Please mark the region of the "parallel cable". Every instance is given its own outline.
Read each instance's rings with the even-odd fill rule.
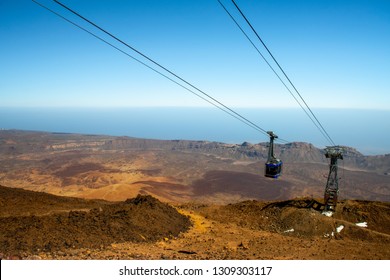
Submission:
[[[191,84],[161,65],[156,62],[122,41],[96,25],[80,15],[79,16],[96,27],[100,30],[114,38],[126,46],[135,51],[169,73],[193,88],[200,92],[204,95],[211,99],[210,100],[202,96],[189,88],[185,86],[159,71],[124,51],[88,30],[75,23],[40,3],[34,0],[31,0],[35,3],[71,24],[84,31],[99,40],[110,46],[146,67],[164,77],[183,88],[197,96],[203,100],[214,106],[233,117],[252,128],[268,136],[267,131],[255,124],[220,102]],[[288,141],[283,139],[279,139],[282,141],[288,143]],[[53,0],[63,6],[65,6],[57,1]]]
[[[134,51],[154,64],[167,72],[183,82],[194,89],[201,93],[233,114],[261,132],[268,135],[266,130],[263,129],[240,114],[236,112],[216,99],[192,84],[187,81],[181,77],[154,60],[149,57],[128,44],[118,38],[109,32],[100,27],[96,24],[89,20],[70,8],[56,0],[52,0],[56,3],[60,5],[69,11],[87,22],[100,30],[117,41]]]
[[[258,128],[249,123],[246,122],[230,112],[221,107],[192,90],[185,86],[174,80],[168,76],[150,66],[145,63],[119,48],[93,33],[61,15],[40,3],[34,0],[31,0],[43,8],[49,11],[64,20],[92,36],[108,45],[132,59],[153,71],[174,83],[195,95],[205,101],[214,106],[233,117],[254,129],[258,131]]]
[[[318,124],[314,121],[310,115],[296,97],[280,76],[275,70],[272,66],[253,42],[247,34],[240,25],[235,19],[232,15],[222,3],[220,0],[218,0],[219,3],[226,12],[237,26],[244,35],[256,50],[258,53],[276,76],[277,76],[279,80],[284,86],[291,95],[300,106],[302,109],[306,114],[322,133],[323,133]],[[287,143],[290,142],[282,139],[278,139]],[[327,136],[323,134],[325,137]]]
[[[336,145],[325,129],[320,122],[308,105],[297,89],[292,82],[288,76],[275,58],[264,42],[258,34],[252,25],[244,14],[235,2],[236,1],[232,0],[233,3],[241,15],[255,34],[269,54],[273,60],[277,65],[296,92],[307,108],[316,121],[318,123],[317,128],[319,128],[318,125],[321,127],[320,131],[331,144],[335,146]],[[313,122],[315,125],[316,123],[312,120],[314,119],[310,118]],[[301,105],[299,102],[297,103]]]

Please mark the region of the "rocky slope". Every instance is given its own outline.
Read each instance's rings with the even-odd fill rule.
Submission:
[[[121,202],[94,201],[92,202],[8,188],[0,186],[0,191],[10,199],[2,202],[0,206],[0,259],[136,259],[140,260],[159,259],[172,259],[221,260],[225,259],[246,260],[252,259],[301,260],[307,259],[312,260],[388,260],[390,256],[390,207],[389,203],[351,200],[341,200],[333,218],[321,214],[322,204],[315,199],[305,198],[291,200],[259,202],[254,200],[225,205],[213,205],[189,203],[178,205],[174,208],[149,196],[140,196]],[[13,208],[13,216],[3,215],[4,209]],[[27,213],[23,207],[16,207],[28,204],[33,215]],[[77,209],[83,204],[85,209]]]

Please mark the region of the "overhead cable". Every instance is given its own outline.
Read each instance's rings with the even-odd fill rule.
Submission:
[[[34,2],[44,8],[77,27],[112,47],[157,73],[185,89],[190,92],[201,98],[207,102],[254,129],[268,136],[267,131],[263,129],[257,125],[225,105],[219,101],[192,84],[182,78],[157,62],[123,41],[118,38],[91,21],[81,15],[58,1],[52,0],[66,9],[111,37],[122,44],[134,51],[168,73],[186,84],[194,89],[192,90],[159,71],[143,62],[131,55],[98,36],[66,18],[50,9],[35,0],[31,0]],[[203,96],[195,92],[194,90],[200,92]],[[287,143],[288,141],[281,139],[280,140]],[[208,98],[203,97],[205,96]]]
[[[214,103],[210,100],[199,94],[194,91],[171,78],[160,71],[150,66],[126,52],[107,41],[76,23],[70,20],[42,4],[34,0],[31,0],[35,3],[64,20],[85,32],[115,49],[120,52],[139,63],[160,75],[181,87],[214,106],[233,117],[254,129],[259,131],[263,133],[263,131],[258,129],[259,127],[247,122],[243,119],[227,110],[219,105]],[[286,140],[281,140],[284,141]]]
[[[75,11],[71,9],[57,0],[52,0],[74,14],[87,22],[100,30],[122,44],[134,51],[154,64],[167,72],[202,94],[233,114],[239,118],[243,120],[243,122],[251,125],[251,127],[255,127],[259,131],[264,134],[267,134],[267,131],[263,129],[243,116],[222,103],[208,94],[198,88],[173,72],[149,57],[123,41],[118,38],[91,21],[87,19]]]
[[[294,98],[301,107],[310,118],[312,122],[313,122],[323,135],[331,144],[335,146],[336,145],[325,129],[321,123],[310,108],[300,93],[290,79],[278,62],[264,42],[254,28],[242,11],[238,6],[234,0],[232,0],[233,3],[241,15],[255,34],[256,36],[262,44],[269,54],[278,67],[281,71],[300,98],[313,117],[313,118],[310,117],[306,111],[298,101],[294,96]],[[252,44],[253,45],[254,45],[252,41],[250,40]],[[223,4],[218,0],[220,2],[221,6]],[[247,35],[245,36],[249,39]],[[261,56],[264,58],[263,54]],[[276,74],[274,70],[272,71]],[[277,75],[279,78],[280,79],[279,75]],[[269,65],[268,61],[267,64]],[[285,85],[284,81],[283,84]],[[291,93],[290,89],[289,92]],[[315,121],[313,119],[314,117]]]
[[[279,80],[284,86],[291,95],[300,106],[302,109],[320,131],[326,138],[326,136],[318,125],[313,119],[311,115],[310,115],[291,90],[286,84],[280,76],[275,70],[265,57],[250,38],[240,25],[235,19],[232,15],[222,3],[220,0],[218,0],[219,3],[226,12],[237,26],[244,35],[256,50],[258,53],[273,72],[278,78]]]

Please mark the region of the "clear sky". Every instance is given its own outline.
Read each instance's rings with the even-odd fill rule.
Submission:
[[[78,29],[29,0],[0,0],[0,107],[21,107],[25,106],[48,107],[67,106],[71,107],[154,106],[209,106],[209,104],[86,33]],[[390,0],[353,0],[347,1],[325,0],[300,1],[288,0],[238,0],[236,1],[305,99],[310,107],[343,108],[390,109]],[[61,0],[67,5],[225,104],[231,107],[295,107],[299,106],[235,25],[216,0],[101,0],[97,1]],[[38,1],[102,37],[138,58],[136,54],[114,41],[49,0]],[[266,53],[237,12],[230,0],[222,0],[228,9],[243,26],[262,52]]]
[[[93,116],[85,107],[101,109],[123,107],[138,119],[132,126],[127,118],[119,124],[107,119],[107,128],[117,125],[126,130],[125,135],[138,137],[144,135],[135,129],[136,123],[144,127],[143,131],[154,132],[146,137],[168,138],[175,131],[175,137],[222,141],[238,141],[235,136],[252,141],[267,141],[267,134],[253,136],[233,126],[243,124],[232,120],[230,116],[218,111],[224,119],[214,126],[220,126],[219,137],[212,137],[215,128],[190,136],[185,131],[196,128],[200,118],[187,110],[187,114],[172,115],[172,121],[164,123],[163,128],[169,135],[159,134],[158,120],[166,116],[151,115],[145,107],[213,107],[208,103],[174,83],[29,0],[0,0],[0,111],[0,128],[77,131],[83,133],[84,129],[97,128],[89,133],[107,133],[98,127],[104,122]],[[389,153],[390,138],[390,0],[235,0],[327,131],[337,144],[355,147],[368,153]],[[310,142],[321,147],[331,144],[305,115],[300,116],[288,110],[300,110],[299,105],[216,0],[60,0],[65,4],[227,106],[236,110],[263,129],[276,131],[282,140]],[[85,22],[51,0],[36,0],[44,5],[101,37],[130,55],[157,69],[153,64]],[[283,77],[277,67],[236,9],[230,0],[221,0],[275,69]],[[79,121],[68,112],[61,122],[54,113],[63,114],[59,107],[83,110],[90,113],[85,118],[91,121],[78,130]],[[35,107],[47,109],[42,122],[37,122]],[[172,123],[181,117],[184,126],[179,129]],[[257,108],[248,118],[246,108]],[[55,128],[46,123],[49,119]],[[223,136],[229,130],[229,136]]]

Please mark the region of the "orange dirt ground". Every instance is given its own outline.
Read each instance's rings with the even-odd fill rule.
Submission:
[[[122,202],[111,202],[99,200],[87,200],[64,197],[4,187],[0,187],[0,257],[4,259],[199,259],[299,259],[390,259],[390,203],[346,200],[340,202],[333,217],[327,217],[321,214],[321,203],[311,199],[300,199],[270,202],[248,201],[226,205],[206,205],[190,203],[171,206],[150,196],[141,196]],[[367,227],[357,226],[362,222],[367,222]]]

